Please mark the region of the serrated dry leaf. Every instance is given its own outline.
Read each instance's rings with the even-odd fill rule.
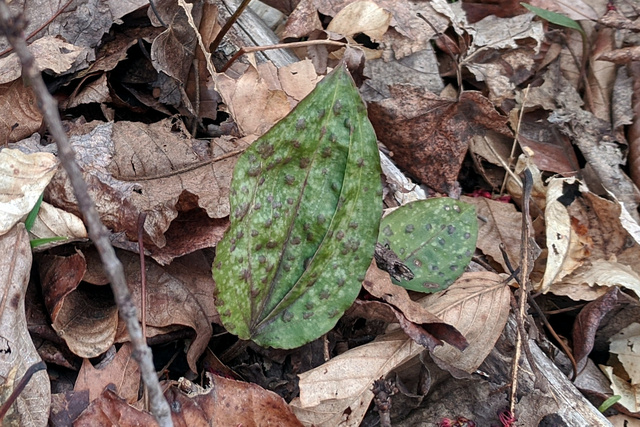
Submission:
[[[25,313],[25,295],[32,263],[32,257],[28,235],[23,224],[18,224],[0,238],[0,251],[3,255],[0,259],[0,401],[5,402],[29,367],[41,361],[27,329]],[[38,427],[46,425],[49,416],[50,396],[50,381],[46,371],[40,371],[35,373],[3,419],[4,425],[16,425],[28,427]]]
[[[105,388],[111,384],[115,386],[115,392],[129,403],[132,404],[138,401],[138,394],[140,383],[140,373],[138,363],[132,358],[132,348],[130,343],[125,343],[120,348],[112,359],[103,367],[99,369],[95,368],[88,359],[84,359],[74,386],[74,391],[89,390],[89,402],[97,399],[101,395]]]
[[[424,349],[399,330],[379,337],[376,341],[350,350],[314,369],[300,375],[300,396],[291,403],[297,416],[308,425],[312,423],[318,426],[358,426],[364,414],[363,407],[367,408],[374,394],[369,390],[374,380],[386,375],[394,369],[420,354]],[[463,353],[447,345],[435,351],[436,356],[457,368],[472,372],[480,365],[499,337],[508,317],[510,292],[500,276],[492,273],[466,273],[444,292],[423,298],[419,303],[425,308],[462,332],[469,342],[469,346]]]
[[[19,150],[4,148],[0,153],[0,235],[7,232],[32,210],[40,196],[56,172],[58,164],[57,158],[48,153],[25,154]]]

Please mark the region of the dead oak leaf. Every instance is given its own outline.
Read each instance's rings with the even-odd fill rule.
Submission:
[[[471,137],[489,131],[494,131],[504,135],[512,135],[506,124],[507,119],[496,111],[492,103],[480,93],[471,91],[463,92],[457,101],[442,98],[422,88],[405,85],[395,85],[390,87],[390,98],[369,104],[369,116],[378,137],[394,154],[393,158],[396,164],[425,184],[439,192],[449,194],[457,189],[457,178]]]

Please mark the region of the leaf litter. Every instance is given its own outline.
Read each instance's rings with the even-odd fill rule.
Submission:
[[[307,59],[278,68],[258,55],[234,63],[226,74],[213,71],[229,46],[211,54],[207,49],[221,25],[215,3],[157,2],[155,13],[146,2],[83,8],[41,8],[12,1],[12,9],[26,13],[29,33],[54,17],[32,40],[36,58],[58,99],[86,181],[123,260],[136,306],[142,299],[137,218],[147,213],[142,232],[147,264],[147,334],[167,382],[167,399],[183,408],[201,405],[201,411],[182,413],[183,422],[218,420],[259,425],[372,425],[375,421],[373,382],[383,376],[394,380],[402,391],[391,397],[394,426],[405,417],[436,423],[465,416],[479,425],[501,422],[497,415],[507,407],[505,391],[497,391],[481,402],[466,394],[450,394],[444,410],[432,400],[464,378],[479,397],[489,383],[497,389],[507,383],[514,329],[509,322],[510,270],[520,266],[521,172],[527,167],[535,178],[531,217],[535,240],[544,250],[529,275],[550,320],[571,343],[580,367],[586,367],[575,383],[599,404],[613,393],[623,397],[611,410],[637,416],[635,353],[640,273],[637,269],[638,190],[633,180],[637,136],[633,111],[638,95],[637,68],[628,65],[637,46],[636,12],[622,2],[612,2],[617,16],[605,4],[531,2],[579,22],[566,28],[539,18],[514,3],[497,10],[490,5],[371,1],[327,3],[305,0],[278,7],[289,13],[281,37],[315,39],[327,33],[367,52],[364,73],[372,78],[361,90],[381,149],[384,207],[395,208],[426,196],[452,196],[475,206],[479,234],[472,263],[446,290],[424,297],[395,286],[387,273],[371,265],[366,276],[354,277],[352,308],[321,329],[326,335],[297,349],[274,350],[252,344],[232,345],[234,328],[217,313],[214,294],[225,286],[226,274],[211,278],[210,267],[224,249],[223,234],[233,223],[233,196],[232,173],[240,156],[260,147],[261,137],[277,123],[293,128],[286,118],[345,53],[318,44],[298,52]],[[126,422],[153,423],[139,398],[139,382],[106,280],[90,246],[66,176],[50,161],[44,172],[7,169],[4,202],[12,213],[3,235],[10,274],[1,289],[0,334],[3,400],[10,395],[29,366],[43,359],[49,363],[48,375],[37,371],[3,420],[24,425],[92,425],[115,416]],[[50,160],[54,152],[29,89],[22,84],[16,59],[10,54],[0,59],[5,78],[0,97],[10,112],[0,129],[7,155],[14,149]],[[524,399],[515,414],[522,424],[560,413],[569,419],[604,420],[567,379],[547,369],[548,379],[579,404],[572,411],[544,400],[531,377],[520,378]],[[44,191],[45,202],[29,235],[20,223]],[[29,239],[63,237],[56,247],[39,247],[32,270]],[[540,352],[532,341],[526,363],[549,367],[549,359],[534,360]],[[311,201],[324,193],[314,187],[304,207],[312,214]],[[581,32],[570,28],[582,28],[594,44],[583,50]],[[350,10],[375,11],[368,22]],[[544,349],[554,345],[541,333],[536,341]],[[337,268],[354,269],[353,263],[337,258]],[[315,267],[296,257],[301,273]],[[205,389],[180,377],[204,380]],[[278,345],[278,331],[266,343]],[[74,373],[64,381],[60,368]],[[621,51],[611,40],[624,40]],[[235,32],[230,45],[243,37]],[[277,390],[286,400],[266,390]]]

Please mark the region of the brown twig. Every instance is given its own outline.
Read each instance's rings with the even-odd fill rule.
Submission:
[[[64,130],[57,107],[57,103],[49,93],[35,62],[35,58],[29,50],[24,35],[25,20],[20,16],[13,17],[5,1],[0,1],[0,31],[5,35],[20,59],[22,66],[22,74],[33,89],[40,109],[50,132],[57,144],[59,158],[72,184],[79,208],[83,214],[90,236],[100,255],[105,272],[110,282],[121,318],[125,321],[133,348],[133,357],[139,364],[142,378],[149,390],[152,410],[160,427],[173,426],[169,405],[163,396],[154,367],[151,350],[146,344],[138,321],[137,312],[128,289],[122,265],[108,239],[108,231],[101,221],[89,193],[81,171],[75,160],[75,155],[68,138]]]
[[[248,6],[251,0],[243,0],[238,8],[229,19],[222,28],[214,40],[211,44],[209,48],[209,52],[215,52],[220,44],[223,38],[235,22]]]
[[[56,18],[71,4],[73,0],[69,0],[66,4],[61,7],[53,16],[38,28],[30,33],[25,39],[28,40],[35,36],[38,33],[47,26]],[[11,46],[6,49],[0,53],[0,57],[4,55],[13,51],[13,47]]]
[[[347,46],[347,43],[331,40],[311,40],[309,41],[296,42],[288,43],[284,43],[266,46],[243,47],[237,52],[227,62],[220,71],[220,73],[224,73],[237,59],[239,57],[247,53],[278,49],[305,47],[315,45],[324,45],[341,46],[339,47]]]
[[[10,408],[24,389],[32,377],[35,373],[41,370],[46,370],[45,362],[41,361],[31,366],[25,371],[23,376],[17,385],[13,390],[11,394],[7,400],[0,406],[0,425],[2,425],[2,421],[4,417]]]
[[[525,169],[523,183],[522,217],[521,248],[520,273],[520,287],[519,306],[516,312],[516,318],[519,325],[517,329],[515,352],[512,363],[510,403],[509,410],[514,415],[517,398],[517,388],[519,368],[522,350],[522,341],[528,338],[521,332],[524,332],[520,325],[522,325],[525,314],[527,289],[529,281],[529,275],[532,265],[530,261],[530,249],[529,245],[531,235],[529,227],[529,203],[533,186],[533,181],[531,173],[529,169]]]
[[[140,259],[141,287],[141,316],[142,334],[146,342],[146,296],[147,292],[146,285],[146,268],[144,248],[143,238],[144,232],[144,224],[147,216],[147,212],[141,212],[138,217],[137,231],[138,235],[138,244]]]

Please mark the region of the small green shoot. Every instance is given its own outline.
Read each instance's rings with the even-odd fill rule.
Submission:
[[[56,236],[58,237],[51,237],[47,238],[35,239],[30,240],[30,244],[32,249],[36,248],[40,246],[55,242],[68,240],[68,237]]]
[[[25,221],[25,227],[27,231],[31,231],[39,212],[41,204],[43,200],[43,194],[41,194],[38,200],[28,215]]]
[[[519,3],[528,10],[543,19],[553,24],[577,30],[584,35],[585,33],[579,23],[572,19],[566,16],[556,12],[554,12],[524,3]]]
[[[621,395],[613,395],[607,399],[598,407],[598,411],[602,413],[603,413],[616,403],[621,399]]]

